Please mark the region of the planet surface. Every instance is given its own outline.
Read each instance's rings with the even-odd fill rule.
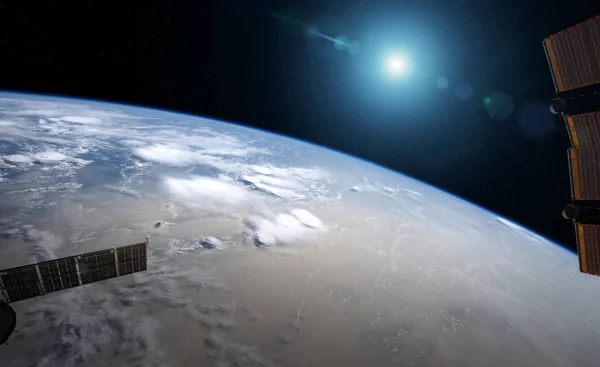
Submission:
[[[0,93],[0,269],[143,241],[149,235],[148,270],[11,304],[18,315],[17,331],[0,350],[1,366],[462,366],[598,366],[600,358],[600,278],[578,273],[577,255],[507,219],[412,178],[338,152],[266,132],[209,119],[137,107],[55,97]]]

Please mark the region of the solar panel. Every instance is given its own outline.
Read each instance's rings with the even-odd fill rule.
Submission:
[[[579,115],[569,116],[565,118],[573,146],[578,147],[588,145],[600,144],[600,112],[595,112],[584,114]]]
[[[562,211],[565,217],[574,221],[575,225],[580,266],[582,272],[600,276],[600,16],[597,16],[544,39],[543,44],[557,95],[550,106],[551,112],[563,115],[566,124],[572,146],[568,151],[568,158],[573,201]]]
[[[591,145],[593,146],[584,146],[569,148],[569,159],[571,175],[572,195],[574,200],[600,200],[600,146]]]
[[[594,275],[600,275],[600,225],[575,223],[578,246],[578,250],[580,269],[581,272]]]
[[[139,243],[135,244],[121,247],[117,249],[117,255],[118,267],[119,275],[123,275],[141,271],[145,271],[147,267],[146,243]]]
[[[69,257],[60,259],[43,262],[37,265],[39,269],[41,279],[43,279],[44,289],[46,293],[56,291],[81,285],[78,275],[77,268],[77,261],[75,257]]]
[[[80,255],[77,258],[81,279],[83,284],[86,284],[112,278],[117,277],[117,265],[116,263],[113,249],[111,249]]]
[[[46,293],[53,292],[132,273],[147,270],[147,248],[149,239],[146,237],[146,242],[57,259],[0,271],[0,301],[14,302],[42,295]]]
[[[0,277],[4,291],[5,296],[8,297],[8,301],[13,302],[38,296],[45,293],[38,280],[38,277],[35,265],[28,265],[20,267],[6,270],[0,272]]]
[[[556,91],[560,93],[600,82],[600,16],[595,17],[556,34],[545,39],[543,43],[554,81]]]

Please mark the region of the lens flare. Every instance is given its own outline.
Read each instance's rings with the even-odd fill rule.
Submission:
[[[393,76],[398,76],[407,75],[409,67],[409,63],[405,56],[395,54],[389,56],[386,61],[386,66],[389,73]]]

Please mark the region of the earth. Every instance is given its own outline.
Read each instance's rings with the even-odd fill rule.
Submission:
[[[0,350],[1,366],[499,366],[597,366],[600,359],[600,278],[579,273],[577,255],[511,221],[422,182],[344,154],[274,134],[209,119],[137,107],[44,96],[3,93],[0,102],[0,269],[138,242],[150,237],[147,271],[11,304],[18,315],[17,331]]]

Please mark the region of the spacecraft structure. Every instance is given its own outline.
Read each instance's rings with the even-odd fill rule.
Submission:
[[[4,270],[0,270],[0,345],[4,344],[15,330],[17,322],[16,313],[9,304],[15,302],[44,295],[48,293],[85,285],[91,283],[147,270],[147,248],[149,244],[149,236],[144,242],[46,261]]]
[[[543,44],[557,95],[552,101],[550,107],[551,112],[562,115],[572,144],[567,155],[570,174],[571,200],[563,210],[563,216],[574,222],[580,271],[584,273],[600,276],[600,15],[599,15],[544,39]]]

